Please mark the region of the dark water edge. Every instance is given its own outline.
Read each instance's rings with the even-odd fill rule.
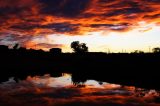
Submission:
[[[47,73],[52,75],[55,76],[55,72],[57,76],[60,76],[62,72],[63,73],[71,73],[73,78],[72,79],[75,83],[87,81],[85,80],[90,79],[94,79],[98,81],[103,81],[125,85],[131,85],[144,88],[155,89],[160,89],[160,79],[159,81],[160,76],[159,72],[160,60],[160,54],[158,53],[144,53],[134,54],[122,53],[118,54],[114,53],[110,54],[100,53],[85,53],[79,54],[69,53],[53,54],[48,52],[36,51],[28,51],[8,50],[10,51],[1,52],[0,59],[0,82],[6,81],[7,79],[11,77],[15,77],[15,80],[22,79],[24,79],[29,75],[33,76],[38,75],[43,75]]]

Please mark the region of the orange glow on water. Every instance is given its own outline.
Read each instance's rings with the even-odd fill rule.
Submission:
[[[124,86],[102,82],[100,85],[97,81],[93,80],[89,80],[83,84],[87,86],[85,86],[80,88],[73,85],[70,74],[62,74],[65,76],[59,77],[52,77],[51,78],[49,74],[47,74],[43,76],[37,76],[33,77],[29,76],[26,80],[21,81],[18,83],[14,83],[16,82],[12,79],[11,79],[7,82],[0,84],[0,103],[6,104],[7,105],[11,104],[13,105],[14,104],[18,106],[23,104],[25,106],[29,105],[38,106],[65,105],[73,105],[79,103],[80,103],[84,106],[93,105],[115,105],[120,105],[125,106],[126,104],[130,105],[134,105],[136,102],[136,106],[143,106],[141,105],[150,106],[159,106],[159,102],[155,102],[156,98],[160,97],[159,91],[153,90],[146,90],[141,88],[137,88],[132,86]]]

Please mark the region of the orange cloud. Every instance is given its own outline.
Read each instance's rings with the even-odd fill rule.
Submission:
[[[141,21],[145,21],[148,23],[160,23],[159,19],[160,15],[160,2],[157,0],[133,0],[135,1],[127,0],[83,0],[60,0],[62,1],[54,0],[16,0],[13,2],[10,0],[0,0],[0,19],[1,17],[0,24],[1,22],[0,31],[0,36],[3,36],[4,40],[6,37],[5,32],[10,33],[10,36],[16,35],[18,34],[25,37],[30,35],[30,37],[42,35],[44,36],[48,34],[62,34],[75,36],[78,35],[84,35],[89,32],[98,31],[104,30],[107,31],[125,32],[131,30],[136,26],[138,27],[137,23]],[[17,39],[17,42],[26,43],[27,39],[21,41]],[[29,42],[33,39],[28,39]]]

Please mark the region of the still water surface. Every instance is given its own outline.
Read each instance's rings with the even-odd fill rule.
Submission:
[[[63,76],[59,77],[52,77],[48,74],[47,74],[43,76],[33,76],[35,77],[28,76],[26,80],[22,80],[17,83],[11,78],[7,81],[0,84],[0,106],[54,106],[76,106],[74,105],[83,106],[136,106],[160,106],[160,92],[152,89],[153,90],[148,90],[140,88],[137,88],[133,86],[125,86],[116,84],[112,84],[105,82],[100,82],[93,80],[88,80],[85,82],[78,85],[73,83],[72,80],[72,76],[69,74],[63,74]]]

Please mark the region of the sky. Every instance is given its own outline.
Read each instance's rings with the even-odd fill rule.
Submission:
[[[101,82],[101,85],[98,81],[92,80],[87,80],[87,81],[83,83],[84,87],[77,87],[77,86],[73,84],[71,75],[67,74],[63,76],[59,77],[52,77],[48,74],[47,74],[43,76],[28,76],[26,80],[22,80],[17,83],[11,78],[7,81],[0,84],[0,105],[3,106],[8,106],[12,105],[19,106],[69,106],[76,106],[74,105],[83,106],[158,106],[160,105],[159,98],[160,92],[152,89],[150,90],[143,89],[141,88],[137,88],[133,86],[124,86],[105,82]]]
[[[160,47],[160,0],[13,0],[0,0],[0,45],[7,45],[12,47],[15,43],[19,43],[23,47],[37,49],[49,50],[51,48],[62,48],[62,52],[72,52],[72,49],[70,47],[71,42],[75,41],[79,41],[83,43],[86,43],[89,48],[89,51],[98,52],[131,52],[135,50],[142,50],[146,52],[150,51],[153,47]]]

